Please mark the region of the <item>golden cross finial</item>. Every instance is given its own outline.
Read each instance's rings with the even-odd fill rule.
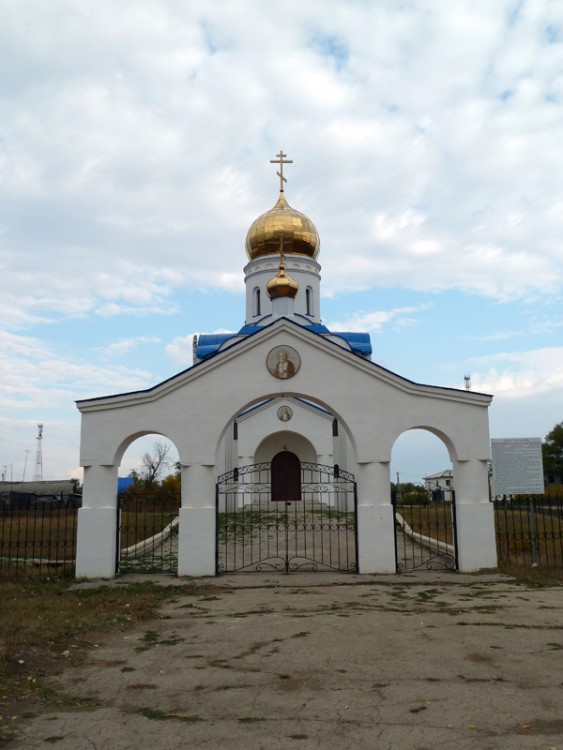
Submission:
[[[283,152],[283,150],[280,150],[279,154],[275,155],[279,158],[270,161],[270,163],[275,163],[280,165],[280,170],[276,172],[277,175],[280,179],[280,192],[284,192],[284,187],[283,183],[287,181],[283,174],[283,165],[293,163],[293,160],[289,160],[285,159],[286,155]]]

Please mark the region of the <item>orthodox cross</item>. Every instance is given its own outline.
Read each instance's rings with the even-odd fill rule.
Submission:
[[[277,175],[280,179],[280,192],[284,192],[284,182],[288,182],[287,181],[283,174],[283,165],[293,163],[293,160],[289,160],[285,159],[286,156],[281,149],[279,154],[275,155],[279,158],[270,161],[270,163],[275,163],[280,165],[280,170],[276,172]]]

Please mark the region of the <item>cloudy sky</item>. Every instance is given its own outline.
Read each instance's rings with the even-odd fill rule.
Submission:
[[[462,388],[468,373],[474,389],[496,395],[490,413],[491,437],[544,436],[563,416],[563,3],[546,0],[289,0],[153,0],[0,0],[0,465],[7,479],[33,475],[37,422],[44,422],[44,478],[78,476],[79,420],[74,400],[149,387],[190,365],[193,333],[239,329],[244,317],[244,240],[251,221],[276,202],[278,181],[269,160],[282,148],[295,163],[287,168],[287,201],[313,219],[321,235],[322,318],[329,327],[371,331],[375,361],[414,381]],[[406,436],[398,448],[393,467],[409,480],[444,468],[441,454],[423,455]]]

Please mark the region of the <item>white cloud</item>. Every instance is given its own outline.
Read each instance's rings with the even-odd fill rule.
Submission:
[[[391,323],[394,330],[410,326],[417,325],[417,316],[424,307],[421,307],[406,307],[398,308],[386,311],[360,312],[351,315],[341,322],[332,322],[328,323],[328,329],[336,331],[378,331]]]
[[[32,412],[38,415],[58,409],[65,410],[74,409],[73,400],[100,395],[104,392],[108,393],[143,389],[153,384],[150,373],[142,370],[120,366],[103,367],[92,362],[76,362],[70,353],[55,351],[35,338],[0,332],[0,349],[3,353],[0,363],[0,408],[5,415],[12,413],[26,414]]]
[[[185,368],[193,365],[193,344],[194,336],[199,336],[197,332],[183,336],[177,337],[167,345],[165,351],[172,362]],[[226,329],[218,329],[210,332],[214,334],[226,334],[233,332]]]
[[[191,330],[201,329],[205,318],[189,295],[209,291],[210,329],[221,326],[218,314],[226,295],[243,292],[244,239],[252,220],[276,202],[276,178],[268,160],[282,147],[295,162],[288,171],[287,199],[311,217],[320,231],[323,296],[338,299],[338,292],[396,289],[484,296],[510,304],[551,301],[551,325],[538,321],[528,350],[551,351],[557,365],[522,354],[520,359],[481,361],[473,384],[498,393],[519,394],[559,387],[557,344],[563,282],[563,150],[561,130],[563,100],[562,7],[547,0],[523,3],[483,0],[346,3],[337,0],[285,1],[282,14],[270,4],[249,0],[187,3],[101,0],[93,4],[7,0],[0,9],[0,235],[0,317],[14,338],[3,337],[0,398],[4,413],[31,419],[29,411],[58,406],[79,396],[141,388],[155,383],[151,364],[129,364],[143,338],[169,340],[166,356],[183,367],[191,361]],[[331,327],[373,331],[421,324],[422,306],[376,304],[371,312],[334,314]],[[112,340],[128,365],[108,367],[97,359]],[[458,334],[485,352],[469,326]],[[490,329],[516,341],[519,333],[503,333],[492,319]]]
[[[474,360],[478,371],[472,374],[472,384],[474,390],[492,393],[504,398],[519,399],[540,395],[552,392],[563,392],[563,347],[551,347],[525,352],[503,353]],[[493,359],[494,365],[487,368],[487,364]]]
[[[193,362],[193,338],[195,334],[190,334],[183,337],[177,337],[167,345],[165,351],[172,362],[185,368],[191,366]]]
[[[95,8],[34,4],[32,16],[21,3],[4,5],[2,38],[5,52],[2,142],[1,243],[9,264],[1,289],[20,324],[34,314],[26,270],[41,274],[44,313],[117,315],[135,309],[163,310],[170,289],[196,282],[205,288],[239,289],[244,233],[254,216],[276,200],[264,154],[283,138],[295,159],[288,196],[294,203],[308,194],[314,220],[323,228],[323,267],[327,292],[338,282],[351,289],[394,284],[437,290],[454,287],[502,298],[562,288],[561,220],[563,152],[559,144],[560,101],[563,77],[559,45],[546,43],[545,29],[562,21],[554,7],[543,1],[522,7],[512,23],[507,22],[513,4],[419,2],[404,6],[330,3],[285,3],[283,17],[256,3],[178,6],[101,2]],[[342,244],[354,248],[355,262],[343,269],[340,260]],[[165,277],[154,279],[155,261]]]
[[[135,348],[144,344],[151,343],[158,343],[162,340],[157,337],[139,336],[127,339],[122,339],[111,344],[105,350],[106,355],[110,356],[121,356],[131,351]]]

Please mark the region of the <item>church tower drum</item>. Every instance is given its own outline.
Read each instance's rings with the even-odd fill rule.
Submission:
[[[287,203],[284,192],[285,177],[283,173],[283,165],[291,162],[282,151],[270,163],[279,164],[280,192],[278,200],[274,207],[257,218],[250,227],[246,240],[246,250],[249,261],[244,269],[246,289],[246,325],[267,325],[275,314],[271,293],[272,283],[280,269],[280,257],[289,277],[296,283],[297,290],[294,296],[291,315],[296,317],[302,325],[320,325],[320,264],[316,261],[320,248],[320,239],[315,226],[309,218],[293,208]]]

